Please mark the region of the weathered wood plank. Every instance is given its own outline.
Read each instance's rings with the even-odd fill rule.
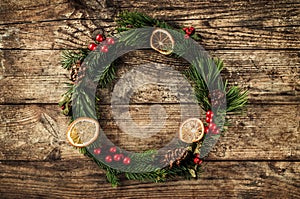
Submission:
[[[250,105],[247,111],[244,115],[234,116],[229,116],[232,120],[232,124],[225,136],[220,138],[218,143],[209,155],[209,160],[299,160],[300,157],[299,120],[300,105]],[[78,153],[74,149],[65,142],[65,134],[67,127],[68,119],[61,114],[58,107],[53,105],[45,105],[41,106],[33,105],[2,105],[0,108],[0,133],[0,160],[34,160],[57,159],[71,159]],[[114,143],[123,148],[130,150],[145,150],[150,148],[161,147],[176,134],[180,120],[180,109],[179,105],[166,105],[162,105],[166,113],[165,122],[160,131],[149,139],[135,138],[120,130],[111,114],[111,109],[107,106],[100,106],[101,119],[100,123],[106,134]],[[154,113],[149,112],[151,105],[130,105],[130,111],[131,117],[135,121],[139,128],[147,125]],[[153,121],[153,125],[159,125],[157,121]],[[123,120],[125,124],[130,122],[130,120]]]
[[[77,17],[88,19],[99,18],[99,13],[102,18],[104,11],[109,17],[109,13],[112,15],[117,12],[124,10],[131,10],[145,12],[152,16],[171,21],[185,21],[189,26],[191,21],[200,20],[203,24],[207,23],[209,26],[216,27],[251,26],[266,27],[280,27],[293,25],[298,26],[299,22],[299,2],[292,0],[287,1],[280,0],[275,2],[269,1],[250,1],[242,0],[234,1],[226,0],[221,2],[212,0],[206,1],[189,1],[185,0],[177,1],[169,1],[165,0],[159,1],[151,1],[150,5],[148,1],[132,1],[120,0],[101,2],[94,0],[82,0],[78,1],[70,0],[71,1],[62,0],[51,2],[45,0],[39,1],[21,1],[13,0],[0,2],[0,15],[2,19],[2,23],[24,23],[34,21],[41,21],[63,19],[74,19]],[[251,13],[251,19],[249,19],[249,13]],[[82,15],[74,14],[76,12]],[[169,19],[167,16],[173,16]],[[265,12],[266,8],[269,12]]]
[[[85,2],[80,0],[58,0],[54,1],[42,0],[31,0],[33,1],[25,0],[20,1],[16,0],[12,0],[8,1],[0,1],[0,17],[1,19],[0,24],[19,24],[34,23],[46,21],[54,21],[68,19],[66,20],[83,19],[95,19],[100,18],[104,20],[112,21],[116,12],[115,5],[110,4],[110,2],[100,1],[89,1]],[[94,12],[88,12],[92,10],[96,10],[97,14]],[[92,3],[94,5],[89,5]]]
[[[1,89],[0,102],[0,111],[0,193],[2,198],[73,198],[77,197],[106,198],[160,198],[164,197],[181,198],[299,198],[300,174],[299,122],[300,118],[299,93],[299,66],[300,30],[299,26],[300,3],[294,0],[267,1],[227,0],[221,2],[212,0],[204,1],[150,1],[141,0],[137,1],[117,0],[108,1],[90,0],[59,0],[55,1],[41,0],[1,0],[0,5],[0,85]],[[199,181],[172,181],[165,184],[156,184],[127,181],[119,188],[113,190],[105,180],[105,174],[92,162],[78,153],[64,141],[68,119],[60,114],[59,108],[54,105],[37,105],[55,103],[66,88],[63,84],[66,74],[59,66],[59,49],[84,47],[97,32],[107,31],[114,28],[113,19],[117,13],[126,10],[141,11],[158,18],[186,26],[193,26],[198,29],[203,39],[200,43],[213,54],[223,59],[228,67],[223,75],[233,84],[237,83],[250,90],[250,105],[246,113],[240,116],[228,116],[234,121],[228,132],[219,141],[204,164],[204,174]],[[164,144],[158,141],[158,137],[167,142],[178,128],[179,115],[178,106],[172,96],[161,98],[163,92],[148,88],[139,95],[135,95],[132,99],[131,115],[137,124],[144,125],[150,122],[149,108],[158,103],[165,108],[167,115],[166,127],[156,137],[146,141],[132,138],[118,129],[111,115],[109,105],[110,100],[108,91],[102,92],[107,97],[103,99],[101,107],[101,124],[112,140],[119,145],[130,150],[137,149],[141,150]],[[123,58],[124,65],[132,67],[144,62],[154,62],[173,65],[178,69],[183,63],[154,54],[139,52],[138,56]],[[13,103],[20,104],[28,103],[28,105],[12,105]]]
[[[217,57],[224,61],[225,67],[225,74],[229,73],[229,77],[234,78],[236,82],[241,78],[246,80],[250,76],[254,76],[260,79],[262,75],[269,75],[270,79],[287,78],[282,80],[290,79],[294,80],[299,72],[300,63],[300,59],[298,51],[284,50],[212,50],[207,52],[213,57]],[[66,74],[62,69],[60,63],[62,50],[2,50],[0,53],[0,57],[2,61],[2,76],[27,76],[38,75],[45,76]],[[138,65],[149,62],[153,62],[172,66],[178,70],[185,64],[182,60],[160,55],[160,54],[145,50],[131,53],[132,56],[125,56],[122,58],[122,62],[127,65]]]
[[[1,162],[0,167],[1,172],[0,175],[1,182],[0,189],[1,196],[5,198],[73,198],[77,197],[86,198],[160,198],[164,197],[171,198],[263,198],[289,198],[293,199],[300,198],[299,192],[300,180],[300,162],[204,162],[204,171],[200,179],[188,181],[182,180],[175,180],[164,183],[157,184],[123,180],[121,185],[116,188],[112,188],[110,184],[105,181],[105,175],[92,161],[87,161],[83,158],[79,158],[66,161],[42,162]]]
[[[35,3],[31,3],[16,12],[12,9],[7,13],[4,8],[0,15],[5,15],[3,23],[0,27],[0,32],[2,43],[1,48],[8,49],[14,48],[23,49],[48,49],[77,48],[81,45],[85,45],[90,41],[95,29],[101,29],[107,31],[111,30],[115,25],[113,21],[118,11],[129,10],[142,11],[154,16],[170,22],[176,22],[182,25],[186,25],[193,26],[199,30],[203,40],[202,44],[208,49],[272,49],[276,48],[293,49],[298,49],[300,45],[299,40],[299,22],[300,4],[294,1],[258,2],[239,1],[235,2],[228,1],[221,4],[215,1],[199,2],[184,1],[180,2],[160,1],[152,2],[150,6],[147,1],[132,2],[124,1],[113,1],[100,3],[99,1],[71,1],[71,3],[60,1],[51,3],[47,2],[43,8],[38,1],[36,6],[31,7]],[[18,7],[19,4],[14,1],[11,3],[4,3],[4,7],[9,8]],[[264,12],[267,8],[270,12]],[[10,19],[13,24],[9,24]],[[168,16],[172,16],[171,20]]]
[[[17,1],[13,0],[9,0],[7,1],[5,0],[0,2],[0,16],[1,20],[0,24],[15,23],[22,23],[38,21],[45,20],[56,20],[60,18],[66,18],[64,11],[68,10],[69,12],[71,9],[71,5],[65,0],[58,0],[54,1],[40,0],[41,1],[33,0],[34,1],[28,0]]]
[[[221,50],[211,52],[212,56],[221,58],[224,62],[226,68],[222,74],[224,78],[228,79],[230,84],[237,84],[250,91],[250,103],[291,103],[298,104],[299,100],[299,94],[298,96],[300,82],[299,75],[300,69],[298,52],[292,51],[254,51]],[[7,50],[0,52],[3,67],[0,70],[0,83],[3,95],[0,99],[0,103],[56,103],[62,94],[67,88],[63,83],[68,81],[68,73],[61,68],[60,63],[60,51],[52,50]],[[119,76],[121,76],[130,69],[146,63],[155,63],[168,65],[179,71],[183,69],[186,64],[178,59],[167,57],[151,51],[138,51],[123,57],[119,67]],[[139,103],[150,102],[154,100],[143,94],[132,99],[132,102]],[[110,104],[110,94],[107,90],[103,92],[103,103]],[[170,98],[164,98],[159,102],[166,103],[177,102]],[[162,93],[156,90],[157,96],[162,97]],[[51,95],[45,98],[45,93],[51,92]]]
[[[69,20],[55,21],[25,24],[17,24],[13,26],[9,25],[0,25],[0,35],[2,35],[1,48],[6,49],[61,49],[70,48],[72,49],[81,47],[92,41],[92,36],[97,29],[102,29],[106,31],[109,31],[113,29],[113,22],[104,22],[99,19],[95,20]],[[300,45],[300,40],[299,35],[300,27],[275,28],[261,29],[261,28],[253,30],[253,28],[245,27],[235,27],[215,28],[199,26],[199,22],[193,22],[196,24],[190,24],[201,30],[200,34],[203,38],[203,42],[200,43],[207,49],[274,49],[278,48],[283,49],[298,49]]]

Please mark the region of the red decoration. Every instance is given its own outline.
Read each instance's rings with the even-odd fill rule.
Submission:
[[[209,126],[209,130],[214,131],[217,127],[215,123],[210,123]]]
[[[208,123],[210,123],[214,120],[210,117],[206,116],[206,122]]]
[[[123,160],[124,156],[123,154],[119,154],[121,160],[122,158]]]
[[[101,47],[101,52],[107,53],[108,51],[108,47],[109,46],[105,45]]]
[[[97,45],[95,43],[91,43],[88,47],[88,49],[92,51],[96,49]]]
[[[115,42],[113,38],[107,38],[107,40],[106,40],[108,45],[113,45]]]
[[[211,110],[208,110],[206,113],[206,117],[208,117],[213,118],[214,114]]]
[[[105,161],[108,163],[112,162],[112,156],[109,155],[105,157]]]
[[[206,126],[204,128],[204,133],[208,134],[207,133],[209,132],[209,128],[210,127]]]
[[[101,149],[100,148],[96,148],[95,150],[94,148],[94,153],[95,155],[99,155],[101,153]]]
[[[195,28],[193,27],[188,27],[190,28],[184,27],[183,30],[186,34],[187,35],[189,36],[194,34],[195,32]]]
[[[200,158],[196,157],[195,157],[193,161],[194,161],[195,164],[198,164],[200,162]]]
[[[115,146],[113,147],[111,147],[109,151],[109,152],[114,153],[116,153],[117,149]]]
[[[96,41],[100,42],[104,41],[104,39],[103,35],[99,34],[96,36]]]
[[[200,159],[199,160],[198,165],[202,164],[203,161]]]
[[[195,28],[193,27],[189,27],[186,31],[187,34],[192,35],[195,33]]]
[[[131,159],[129,157],[125,157],[123,160],[123,164],[127,165],[130,164]]]
[[[65,105],[62,105],[61,108],[63,111],[65,109]]]
[[[219,134],[220,132],[220,131],[217,127],[213,132],[213,134]]]
[[[189,28],[186,27],[182,28],[182,30],[186,33],[188,29]]]
[[[120,161],[121,159],[121,155],[119,154],[115,154],[113,157],[114,161]]]

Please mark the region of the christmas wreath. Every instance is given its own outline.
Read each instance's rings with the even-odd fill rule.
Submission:
[[[95,42],[90,44],[87,49],[80,49],[73,51],[64,51],[62,55],[62,67],[70,72],[69,90],[62,95],[59,105],[62,109],[62,113],[71,117],[71,121],[67,133],[68,141],[82,153],[95,161],[99,167],[106,171],[107,180],[114,186],[120,183],[120,177],[124,175],[127,179],[134,180],[161,182],[177,176],[182,176],[186,178],[197,178],[201,170],[201,164],[222,133],[227,129],[223,127],[230,125],[226,117],[227,112],[240,113],[247,102],[247,92],[236,86],[228,86],[227,81],[223,82],[220,73],[223,68],[223,61],[209,57],[197,42],[200,38],[193,27],[186,28],[174,27],[164,22],[152,18],[144,14],[135,12],[124,12],[118,15],[116,31],[109,35],[97,34]],[[189,118],[182,121],[176,137],[163,149],[154,149],[137,153],[129,152],[116,146],[108,139],[98,123],[100,118],[97,103],[101,97],[96,91],[103,88],[112,83],[115,77],[117,58],[133,50],[150,48],[166,56],[173,56],[177,58],[183,58],[191,64],[182,73],[192,86],[194,95],[197,101],[197,106],[202,108],[206,114],[197,118]]]

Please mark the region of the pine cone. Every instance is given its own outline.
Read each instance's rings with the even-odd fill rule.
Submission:
[[[164,160],[163,158],[162,163],[167,164],[171,165],[170,166],[171,169],[174,163],[175,161],[177,165],[179,165],[181,160],[185,158],[187,154],[187,152],[186,148],[175,148],[177,149],[170,150],[169,149],[165,155],[164,156]]]
[[[70,71],[70,80],[74,82],[79,81],[85,76],[85,72],[86,68],[85,66],[81,66],[81,62],[79,59],[75,65],[74,64]]]
[[[76,64],[74,64],[70,70],[70,80],[74,82],[75,82],[78,76],[79,68],[80,68],[80,64],[81,64],[79,60],[78,60]]]
[[[220,106],[220,105],[225,103],[226,98],[225,96],[225,92],[222,91],[218,89],[211,91],[208,96],[209,100],[211,101],[211,105],[214,106]]]

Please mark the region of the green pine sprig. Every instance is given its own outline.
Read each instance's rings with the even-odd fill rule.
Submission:
[[[215,64],[207,64],[207,72],[202,72],[203,76],[199,71],[195,65],[191,65],[188,70],[184,72],[185,74],[191,81],[194,85],[194,91],[197,99],[199,103],[205,111],[211,110],[211,105],[208,97],[209,93],[208,84],[216,82],[221,82],[218,78],[224,66],[222,60],[216,59],[218,60],[211,60],[211,63],[214,62]],[[239,111],[243,109],[247,103],[248,99],[248,92],[244,91],[240,88],[236,86],[229,87],[229,86],[226,80],[223,84],[218,86],[223,89],[226,94],[227,112],[232,112]],[[197,63],[200,65],[203,63]],[[205,76],[205,80],[204,77],[202,77]]]
[[[181,27],[177,27],[175,28],[167,23],[167,22],[155,19],[143,13],[138,12],[134,12],[124,11],[119,14],[117,19],[116,21],[117,25],[116,29],[118,33],[132,29],[138,28],[149,27],[155,27],[159,28],[175,30],[181,33],[181,34],[185,34]],[[198,34],[194,34],[190,36],[197,41],[201,40],[201,38]]]
[[[134,28],[153,27],[165,28],[178,31],[173,36],[176,41],[183,41],[176,45],[174,51],[179,57],[188,54],[196,59],[191,65],[188,70],[184,72],[186,76],[194,85],[195,94],[201,107],[206,111],[211,109],[209,97],[209,85],[212,83],[217,83],[219,88],[226,93],[227,107],[227,112],[241,111],[247,102],[247,92],[236,86],[230,87],[227,82],[223,83],[218,78],[223,68],[223,62],[219,60],[204,59],[199,49],[192,49],[191,40],[182,40],[184,31],[180,28],[174,28],[163,21],[154,19],[142,13],[134,12],[121,12],[117,21],[117,30],[120,34],[119,38],[123,40],[120,44],[119,42],[109,48],[113,52],[125,45],[134,47],[134,45],[147,45],[150,32],[141,30],[136,31]],[[139,167],[142,170],[135,172],[122,172],[103,163],[96,158],[85,148],[79,149],[81,153],[93,159],[99,167],[106,171],[106,179],[114,186],[120,185],[120,178],[123,176],[130,180],[135,180],[155,182],[162,182],[174,177],[181,176],[188,179],[193,178],[197,178],[201,171],[201,166],[193,164],[193,154],[201,149],[194,146],[187,157],[178,164],[173,165],[171,168],[167,167],[161,169],[153,167],[153,156],[157,151],[152,150],[132,155],[130,157],[132,161],[139,161]],[[88,67],[87,74],[89,80],[94,81],[98,81],[99,88],[104,88],[115,79],[115,62],[107,63],[108,58],[106,54],[99,52],[92,52],[86,49],[82,49],[78,51],[64,51],[62,55],[62,67],[68,70],[79,61],[84,63]],[[73,98],[76,113],[74,115],[97,118],[92,107],[87,105],[95,104],[94,99],[91,99],[92,94],[88,93],[88,89],[82,89],[80,82],[71,88],[65,95],[73,97],[68,99],[70,102]],[[213,136],[209,141],[202,143],[208,145],[214,145],[216,140]],[[102,71],[96,70],[100,63],[105,66]],[[200,39],[196,33],[191,37],[196,40]],[[130,164],[125,167],[130,170]],[[201,67],[199,71],[199,67],[204,65],[208,67]],[[151,170],[151,172],[143,172],[146,170]],[[202,142],[196,145],[201,146]],[[113,60],[118,57],[112,57]],[[82,106],[83,103],[88,106]],[[88,55],[89,59],[86,59]]]
[[[87,56],[88,52],[88,50],[86,49],[79,49],[81,50],[74,51],[70,50],[66,50],[62,52],[62,59],[61,63],[63,68],[69,70],[70,70],[73,65],[77,64],[78,61],[83,61],[86,56]]]
[[[117,30],[118,32],[122,32],[130,29],[146,27],[157,27],[164,28],[173,29],[172,27],[165,22],[154,19],[151,17],[143,13],[135,12],[124,11],[118,15],[118,19],[116,20],[117,26],[118,24]]]

